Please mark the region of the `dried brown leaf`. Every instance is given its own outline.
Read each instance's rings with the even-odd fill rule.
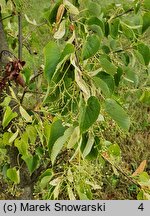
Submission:
[[[107,151],[102,153],[102,157],[107,160],[110,160],[110,157]]]
[[[56,18],[56,23],[59,24],[60,23],[64,13],[65,8],[63,4],[59,4],[61,5],[58,7]]]
[[[140,164],[139,166],[132,175],[132,177],[134,177],[140,174],[144,171],[147,161],[145,160],[143,160]]]

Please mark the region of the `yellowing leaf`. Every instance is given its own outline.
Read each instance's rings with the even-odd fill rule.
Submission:
[[[67,148],[73,148],[73,147],[78,141],[80,137],[80,130],[78,125],[74,130],[71,136],[70,137],[69,141],[68,142]]]
[[[21,105],[19,108],[20,112],[20,113],[22,116],[26,121],[27,122],[32,122],[32,118]]]
[[[83,80],[80,73],[78,73],[80,72],[75,69],[75,80],[77,84],[84,94],[87,99],[90,97],[90,90],[88,86],[84,80],[84,78]]]
[[[89,134],[89,137],[86,145],[83,152],[83,158],[85,158],[90,152],[93,146],[95,139],[94,141],[94,136],[91,134]]]
[[[19,132],[18,128],[17,131],[10,137],[9,142],[10,143],[12,143],[17,137]]]
[[[79,13],[79,12],[78,8],[74,6],[74,5],[67,0],[64,0],[63,3],[67,8],[71,14],[76,15],[80,14]]]
[[[7,126],[8,126],[8,125],[11,121],[13,119],[19,115],[15,112],[13,112],[9,106],[7,106],[6,111],[5,111],[2,123],[3,129]]]
[[[73,175],[71,170],[70,167],[67,173],[67,178],[70,183],[73,183]]]
[[[56,186],[53,192],[54,198],[54,200],[58,200],[58,198],[60,191],[60,183],[62,182],[59,182]]]
[[[144,171],[147,161],[145,160],[144,159],[136,170],[132,175],[132,177],[134,177],[140,174]]]
[[[58,186],[56,185],[60,184],[61,180],[61,177],[57,177],[59,178],[53,179],[52,182],[51,180],[49,184],[53,186]]]
[[[56,39],[61,39],[65,34],[65,20],[63,20],[60,24],[58,30],[55,32],[54,37]]]
[[[63,146],[69,138],[70,137],[72,133],[74,128],[72,127],[68,128],[67,128],[63,135],[57,139],[52,148],[51,155],[51,159],[53,165],[57,156],[61,150]]]
[[[13,168],[9,168],[7,171],[7,176],[10,180],[16,184],[19,184],[20,182],[20,175],[19,170],[17,170],[14,166]]]
[[[29,19],[29,17],[25,14],[24,13],[25,18],[27,21],[29,23],[36,26],[37,24],[35,19],[33,19],[33,21]]]
[[[107,151],[105,152],[104,152],[101,154],[103,158],[109,161],[110,159],[110,157]]]
[[[12,89],[9,85],[9,89],[13,99],[16,99],[14,100],[18,101],[14,91],[13,88]]]
[[[68,195],[70,200],[76,200],[75,196],[72,190],[72,189],[69,184],[67,185]]]

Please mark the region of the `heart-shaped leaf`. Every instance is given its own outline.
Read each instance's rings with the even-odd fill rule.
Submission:
[[[45,63],[45,68],[44,70],[45,76],[48,82],[50,82],[52,77],[53,77],[55,71],[58,63],[59,63],[60,58],[61,54],[61,52],[60,47],[54,42],[52,41],[48,43],[44,49]]]
[[[96,54],[96,53],[99,49],[100,45],[100,38],[99,40],[98,36],[93,34],[93,35],[88,36],[86,41],[85,42],[83,46],[82,54],[82,58],[85,60],[91,57]]]
[[[100,105],[99,101],[96,96],[92,96],[88,99],[87,104],[82,104],[84,105],[80,107],[81,111],[80,112],[79,124],[80,130],[81,133],[86,131],[97,119],[99,115],[100,109]]]
[[[105,104],[105,109],[107,113],[111,116],[122,129],[127,130],[129,129],[130,125],[130,119],[124,110],[115,100],[111,99],[106,99]]]

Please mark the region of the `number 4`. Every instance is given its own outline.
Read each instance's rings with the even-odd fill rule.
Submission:
[[[141,203],[138,208],[139,210],[143,211],[144,209],[143,203]]]

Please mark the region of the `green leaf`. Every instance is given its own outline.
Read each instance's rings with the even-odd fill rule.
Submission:
[[[140,63],[144,65],[145,65],[145,63],[144,59],[142,55],[138,50],[135,50],[133,51],[135,56]]]
[[[80,199],[81,200],[92,200],[92,196],[91,187],[85,183],[83,185],[82,181],[81,183],[79,183],[76,187],[77,192]]]
[[[85,42],[83,46],[82,55],[83,60],[85,60],[91,57],[96,54],[96,53],[99,49],[100,45],[100,40],[97,35],[93,35],[95,34],[88,36],[86,41]]]
[[[22,69],[24,70],[22,71],[25,79],[25,83],[28,85],[30,81],[32,71],[31,73],[31,69],[27,68],[24,68],[26,69]]]
[[[13,119],[17,117],[19,115],[15,112],[13,112],[9,106],[7,106],[6,111],[5,111],[2,123],[3,129],[7,126],[8,126],[8,125],[11,121]]]
[[[46,141],[47,145],[48,145],[50,134],[51,126],[51,122],[50,124],[49,120],[46,120],[46,122],[45,120],[43,124],[44,128],[44,134]]]
[[[143,3],[144,8],[148,10],[150,10],[150,1],[148,0],[144,0]]]
[[[129,130],[130,124],[130,119],[126,113],[123,109],[115,100],[111,99],[106,99],[105,104],[105,109],[107,113],[111,116],[113,120],[115,120],[118,125],[123,129],[125,130]]]
[[[17,169],[14,167],[13,168],[9,168],[7,171],[7,174],[6,174],[9,179],[16,184],[19,184],[20,183],[20,179],[19,170],[15,170]]]
[[[140,54],[142,55],[146,66],[149,64],[150,60],[150,50],[148,46],[143,43],[141,43],[137,45],[137,48]]]
[[[61,120],[58,120],[54,121],[50,127],[50,133],[48,145],[49,153],[51,153],[52,148],[57,139],[63,135],[66,129],[62,124],[62,121]]]
[[[11,100],[10,96],[7,96],[7,98],[6,96],[4,100],[1,104],[0,102],[0,106],[5,107],[7,107],[9,104]]]
[[[52,175],[46,175],[48,176],[45,176],[41,179],[40,186],[43,190],[47,185],[49,185],[50,180],[52,179]]]
[[[22,155],[27,155],[28,153],[29,144],[28,143],[28,134],[25,132],[24,132],[21,137],[21,141],[20,139],[16,139],[14,144],[18,149],[19,153]]]
[[[137,196],[137,200],[150,200],[150,194],[145,192],[148,190],[145,191],[143,186],[143,189],[141,189]],[[142,208],[141,209],[142,211]]]
[[[65,130],[67,131],[65,131],[63,136],[59,137],[54,144],[52,148],[51,155],[51,159],[53,165],[57,156],[60,152],[63,146],[69,138],[71,135],[74,129],[75,128],[71,127],[67,129]]]
[[[121,67],[118,67],[117,72],[114,76],[115,84],[118,88],[121,78],[121,77],[123,73],[123,71]]]
[[[32,125],[27,125],[26,130],[27,133],[30,140],[32,144],[35,144],[36,139],[37,135],[37,132],[34,126]]]
[[[39,159],[38,155],[33,155],[35,156],[29,155],[23,155],[22,158],[25,162],[27,165],[28,169],[31,175],[35,170],[36,170],[39,164]]]
[[[57,13],[59,7],[62,2],[62,0],[58,0],[54,2],[51,2],[49,10],[44,13],[44,17],[42,18],[49,20],[50,24],[52,24],[56,21],[56,17]]]
[[[68,43],[68,45],[67,43],[62,53],[61,54],[60,58],[60,62],[67,56],[74,52],[74,46],[72,44]]]
[[[124,23],[123,25],[123,23],[121,24],[122,30],[124,34],[129,40],[133,40],[135,37],[135,35],[132,29]]]
[[[110,35],[114,38],[115,38],[119,35],[118,34],[119,29],[120,21],[119,19],[115,19],[110,25]]]
[[[113,64],[107,59],[103,57],[102,58],[101,56],[100,61],[102,67],[106,72],[107,73],[113,76],[116,72],[117,70],[116,66]]]
[[[110,52],[110,48],[108,46],[104,45],[101,47],[104,53],[105,54],[109,54]]]
[[[143,103],[149,106],[150,106],[150,89],[148,89],[144,91],[141,96],[139,100]]]
[[[99,26],[102,30],[103,34],[105,30],[105,29],[103,21],[99,19],[96,17],[90,17],[86,22],[87,25],[91,26],[95,25]]]
[[[84,103],[84,105],[80,107],[80,110],[79,125],[81,133],[86,131],[97,119],[99,115],[100,109],[100,105],[99,101],[96,96],[91,96],[88,100],[86,106]]]
[[[101,27],[97,25],[90,25],[89,28],[89,30],[93,31],[93,33],[98,34],[96,35],[100,38],[99,39],[103,38],[103,33]]]
[[[94,143],[90,152],[86,157],[87,160],[92,160],[96,159],[99,154],[99,153],[101,149],[100,141],[98,137],[96,136],[95,135],[94,140],[95,138]]]
[[[140,183],[149,183],[150,186],[150,177],[147,172],[143,172],[139,175],[139,179]]]
[[[93,77],[93,80],[95,84],[96,88],[100,88],[102,92],[106,97],[110,97],[110,91],[108,86],[103,80],[98,77]]]
[[[143,189],[142,191],[141,189],[140,191],[137,195],[137,200],[145,200],[144,193]]]
[[[3,140],[2,141],[3,145],[9,145],[9,141],[11,138],[13,134],[9,132],[5,132],[3,135]]]
[[[93,160],[96,159],[101,149],[100,141],[98,137],[96,135],[94,138],[94,142],[91,148],[87,146],[88,140],[92,140],[88,138],[90,137],[88,132],[87,132],[83,134],[82,135],[82,141],[80,147],[80,149],[83,155],[84,149],[85,151],[86,146],[88,147],[87,150],[91,149],[90,150],[89,152],[86,156],[85,159],[89,160]]]
[[[88,5],[88,11],[90,16],[92,16],[99,17],[101,13],[101,8],[100,4],[99,4],[95,2],[90,2]]]
[[[150,12],[148,12],[144,14],[143,17],[143,22],[142,33],[144,33],[150,26]]]
[[[141,7],[141,2],[139,2],[135,4],[134,7],[135,14],[137,14],[139,11]]]
[[[138,78],[137,74],[133,71],[134,69],[130,67],[126,67],[124,68],[125,76],[126,76],[128,80],[131,80],[136,86],[138,83]]]
[[[49,168],[47,169],[41,174],[40,179],[41,179],[46,176],[53,176],[53,170]]]
[[[106,20],[105,25],[105,37],[108,37],[110,29],[109,28],[109,24]]]
[[[114,145],[110,145],[108,149],[109,154],[114,158],[120,158],[121,156],[121,152],[120,148],[118,144],[112,144]]]
[[[45,65],[44,73],[46,78],[48,82],[50,82],[53,76],[56,69],[57,65],[59,62],[61,54],[61,52],[60,47],[54,42],[52,41],[50,42],[46,45],[44,49]]]
[[[115,77],[113,77],[107,73],[106,73],[102,71],[99,73],[98,73],[96,77],[98,77],[106,83],[108,87],[111,94],[114,92],[115,85],[114,78]]]

